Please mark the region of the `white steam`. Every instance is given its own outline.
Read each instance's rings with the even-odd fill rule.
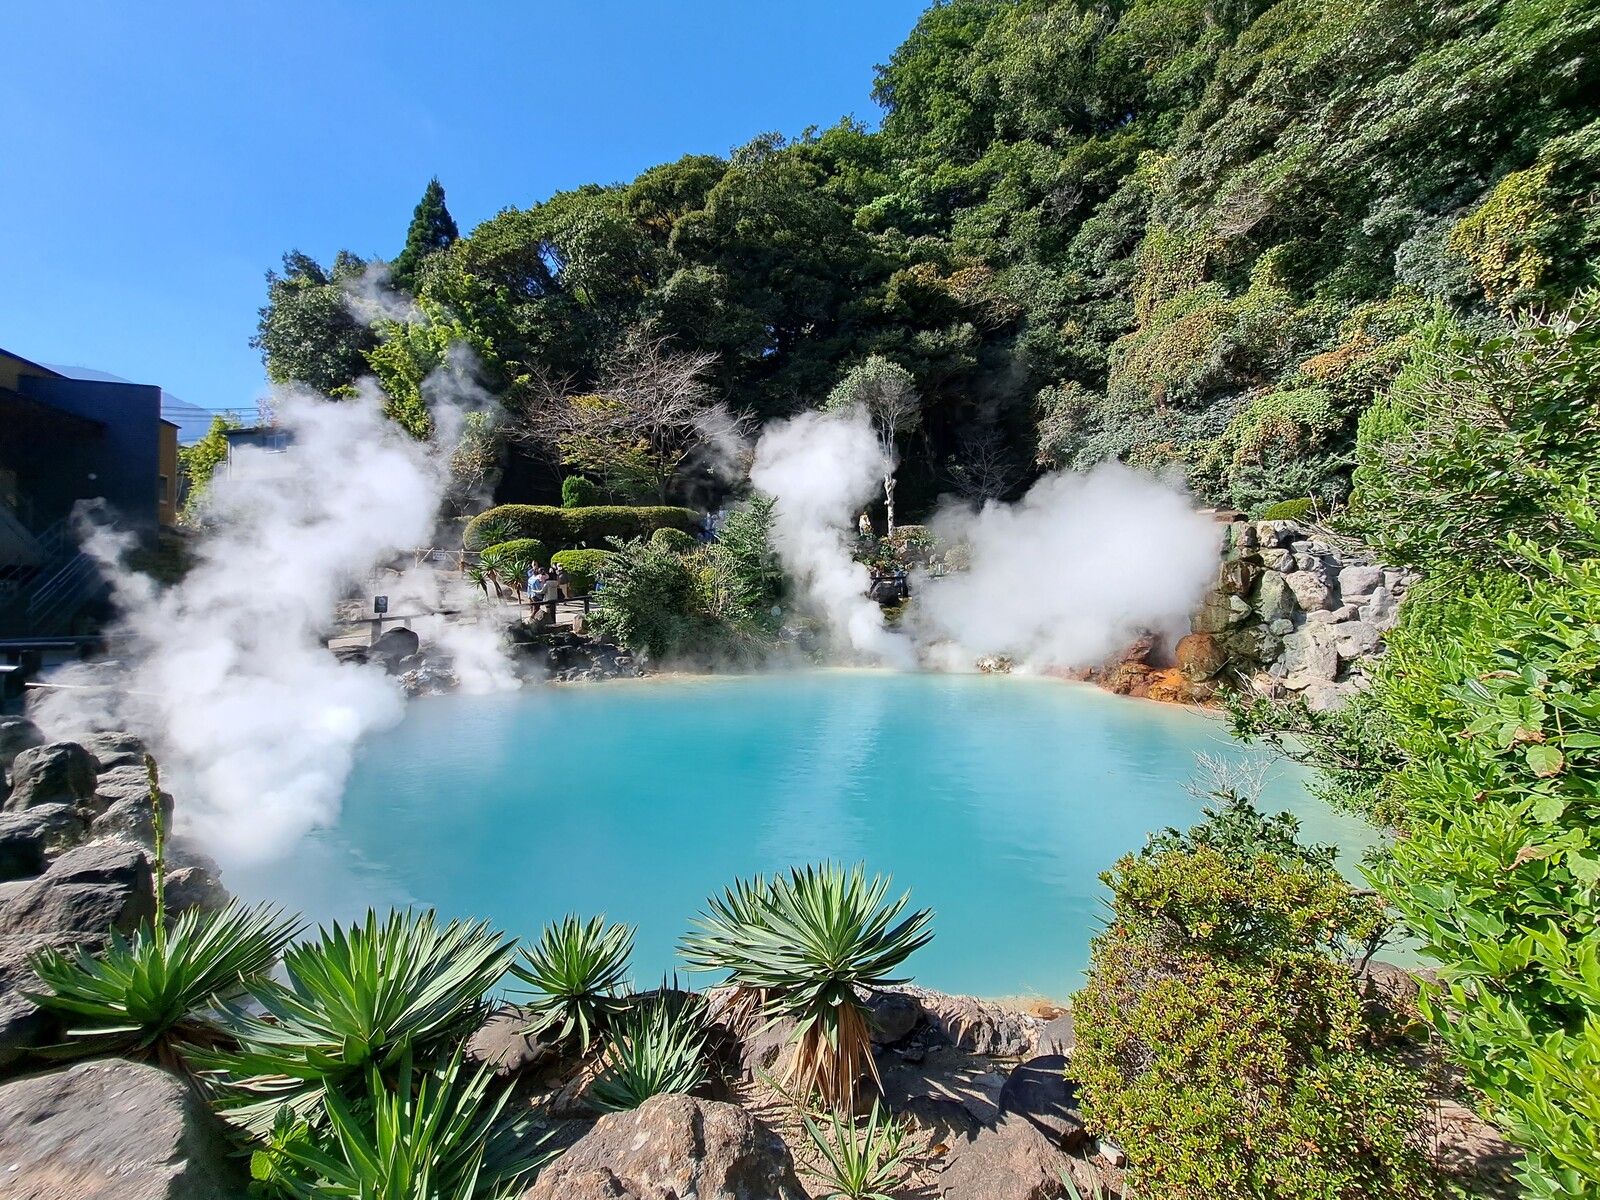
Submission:
[[[885,628],[879,606],[866,598],[870,572],[850,558],[855,514],[878,494],[886,461],[867,414],[858,409],[844,414],[810,413],[768,428],[757,446],[751,478],[756,488],[776,498],[774,544],[807,603],[826,618],[834,635],[860,654],[903,670],[920,663],[942,669],[969,669],[980,655],[1009,655],[1027,666],[1093,666],[1146,631],[1179,637],[1216,571],[1221,531],[1182,490],[1112,462],[1084,475],[1047,475],[1014,505],[991,502],[979,510],[947,504],[931,522],[945,544],[966,546],[971,570],[914,580],[914,601],[900,630]]]
[[[305,394],[288,394],[276,407],[282,427],[294,439],[286,453],[241,447],[213,481],[208,514],[213,525],[197,544],[195,566],[182,581],[162,591],[142,575],[116,570],[115,599],[122,614],[118,650],[125,671],[114,694],[57,690],[36,705],[35,717],[58,737],[81,732],[85,723],[135,730],[149,739],[182,802],[179,818],[224,861],[258,860],[280,853],[311,828],[334,821],[358,741],[367,733],[399,722],[406,701],[380,667],[340,664],[323,644],[332,613],[351,586],[400,549],[431,545],[441,499],[449,484],[449,456],[435,445],[415,441],[385,416],[374,388],[356,398],[336,403]],[[456,653],[466,686],[497,687],[510,678],[489,630],[452,627],[418,631]],[[427,569],[386,584],[399,612],[401,600],[436,603],[419,582],[435,574]],[[117,567],[115,538],[92,538],[90,546]],[[442,407],[434,410],[445,446],[458,419]]]
[[[1218,524],[1196,510],[1187,494],[1117,463],[1105,463],[1085,475],[1056,474],[1043,478],[1014,506],[989,501],[977,513],[967,508],[943,510],[932,522],[944,543],[970,547],[970,570],[919,581],[910,630],[921,644],[939,644],[945,661],[969,663],[975,655],[1006,654],[1030,665],[1076,667],[1095,665],[1146,631],[1179,637],[1216,572],[1221,536]]]
[[[775,498],[774,543],[785,567],[809,602],[825,616],[832,631],[860,654],[902,669],[912,669],[916,660],[909,640],[885,628],[879,606],[865,596],[871,580],[866,567],[851,560],[850,544],[857,512],[879,491],[885,468],[884,456],[865,410],[859,407],[843,413],[810,412],[768,427],[759,440],[750,474],[753,486]]]

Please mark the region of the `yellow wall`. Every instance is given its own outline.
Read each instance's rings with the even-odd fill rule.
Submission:
[[[19,378],[23,376],[46,377],[58,377],[57,373],[14,355],[0,349],[0,386],[15,391],[19,386]]]
[[[163,527],[177,524],[177,498],[179,462],[178,457],[178,426],[164,420],[159,423],[159,478],[156,485],[158,489],[158,520]]]

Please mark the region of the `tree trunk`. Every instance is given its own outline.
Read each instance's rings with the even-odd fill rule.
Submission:
[[[884,478],[884,487],[886,506],[886,536],[892,536],[895,531],[895,481],[892,474],[886,474]]]

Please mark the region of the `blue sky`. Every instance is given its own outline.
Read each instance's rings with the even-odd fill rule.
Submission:
[[[463,232],[507,205],[524,206],[582,182],[615,182],[688,152],[725,152],[762,131],[797,132],[851,114],[875,124],[871,72],[907,35],[927,0],[692,0],[674,5],[633,0],[459,0],[454,4],[336,0],[155,0],[137,4],[59,0],[7,5],[0,104],[0,346],[39,361],[89,366],[152,384],[206,408],[251,408],[264,383],[259,357],[247,344],[264,294],[263,274],[293,247],[327,261],[343,246],[367,256],[397,253],[413,207],[430,175],[438,174]]]

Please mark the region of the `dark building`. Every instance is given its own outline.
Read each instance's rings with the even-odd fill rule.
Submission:
[[[178,479],[177,424],[163,419],[161,388],[108,379],[77,379],[0,349],[0,635],[50,635],[68,631],[103,587],[97,571],[79,551],[70,520],[74,509],[81,501],[98,501],[120,527],[152,541],[161,525],[175,522]]]

